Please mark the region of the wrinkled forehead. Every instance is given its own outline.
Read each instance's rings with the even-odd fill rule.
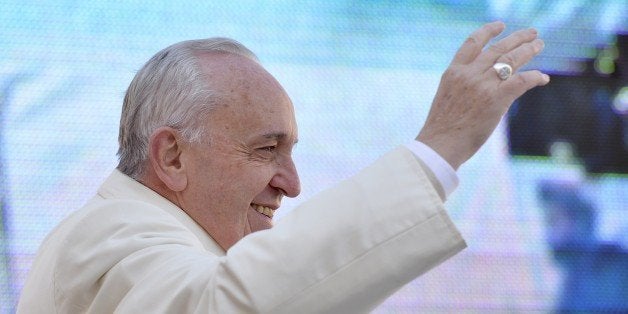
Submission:
[[[288,95],[278,81],[257,62],[246,57],[227,53],[220,52],[218,53],[205,53],[199,57],[200,64],[209,86],[222,100],[216,109],[226,115],[230,116],[233,122],[243,122],[252,123],[251,120],[258,120],[267,123],[273,123],[278,127],[283,127],[282,133],[291,129],[291,133],[296,133],[296,125],[293,105]],[[215,117],[218,112],[214,111]]]
[[[246,57],[235,54],[224,52],[212,52],[208,53],[200,53],[198,56],[201,68],[209,83],[213,88],[217,88],[226,93],[247,93],[253,88],[270,90],[285,94],[284,89],[276,79],[257,62]]]

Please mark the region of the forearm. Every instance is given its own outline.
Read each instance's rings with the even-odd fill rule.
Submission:
[[[272,230],[255,233],[234,246],[228,253],[229,258],[240,264],[247,264],[252,257],[257,266],[273,260],[281,262],[270,267],[278,273],[266,272],[260,275],[269,278],[251,281],[250,291],[256,291],[262,312],[293,312],[308,309],[325,312],[365,311],[379,304],[384,299],[405,284],[462,249],[466,245],[449,219],[437,193],[412,154],[402,147],[394,152],[388,154],[354,177],[315,197],[288,215]],[[251,251],[262,252],[253,248],[264,248],[262,258],[249,255]],[[281,296],[272,304],[264,300],[273,300],[272,296]],[[273,289],[268,289],[269,280],[273,285]],[[248,269],[244,265],[238,269]]]

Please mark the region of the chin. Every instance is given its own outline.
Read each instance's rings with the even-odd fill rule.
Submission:
[[[248,217],[248,222],[251,232],[254,232],[268,229],[272,228],[273,224],[273,222],[272,218],[266,216],[262,214],[261,214],[254,210],[250,210],[247,219]]]

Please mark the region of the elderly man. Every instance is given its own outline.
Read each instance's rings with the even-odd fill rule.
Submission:
[[[549,77],[537,71],[514,72],[542,50],[543,44],[533,29],[517,31],[483,51],[489,40],[501,32],[505,25],[495,21],[475,31],[461,47],[444,75],[425,124],[415,142],[390,152],[352,178],[302,204],[272,229],[272,218],[283,196],[296,197],[301,189],[291,154],[298,137],[292,102],[279,83],[258,62],[252,53],[237,42],[221,38],[182,42],[158,52],[136,75],[125,97],[120,129],[120,164],[87,205],[60,224],[43,243],[21,297],[18,312],[166,313],[201,312],[232,313],[252,312],[275,313],[315,312],[338,313],[369,311],[403,285],[464,248],[465,243],[445,212],[442,202],[456,184],[455,170],[475,153],[485,141],[515,98],[531,88],[548,83]]]

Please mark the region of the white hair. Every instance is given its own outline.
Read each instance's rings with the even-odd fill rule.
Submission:
[[[163,126],[168,126],[179,130],[186,141],[199,143],[204,131],[200,122],[205,114],[221,100],[211,88],[211,83],[201,69],[198,58],[200,54],[216,52],[235,54],[246,57],[257,62],[257,57],[247,48],[235,40],[224,38],[210,38],[206,39],[183,41],[170,46],[155,54],[136,74],[125,95],[120,122],[118,155],[119,161],[117,169],[137,180],[141,178],[148,155],[149,138],[156,129]]]

